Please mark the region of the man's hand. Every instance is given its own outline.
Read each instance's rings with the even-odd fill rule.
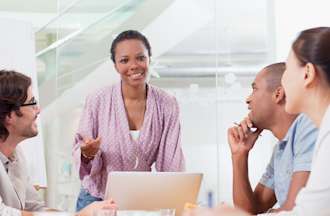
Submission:
[[[250,131],[253,126],[251,120],[247,117],[237,125],[228,129],[228,141],[230,145],[232,155],[236,155],[247,154],[253,147],[258,137],[262,131],[262,129],[258,129],[255,131]]]

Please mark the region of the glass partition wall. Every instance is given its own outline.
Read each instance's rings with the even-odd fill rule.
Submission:
[[[256,73],[274,59],[272,34],[273,26],[270,1],[254,0],[248,2],[241,0],[228,1],[224,0],[145,0],[105,1],[77,0],[79,1],[58,0],[58,15],[36,33],[38,73],[44,137],[46,146],[48,183],[47,200],[50,206],[73,211],[80,186],[80,182],[72,161],[71,151],[74,133],[77,127],[82,107],[87,94],[105,85],[109,85],[119,80],[109,57],[109,48],[114,37],[123,30],[135,29],[144,33],[150,41],[153,51],[150,83],[161,88],[174,95],[178,100],[182,125],[182,144],[186,160],[186,171],[191,172],[204,172],[204,178],[198,200],[200,205],[207,205],[208,195],[213,194],[214,203],[222,201],[231,203],[232,177],[231,157],[227,139],[227,128],[240,121],[248,112],[245,101],[250,92],[250,86]],[[257,183],[270,158],[274,138],[269,134],[265,133],[258,142],[250,157],[250,176],[253,186]]]

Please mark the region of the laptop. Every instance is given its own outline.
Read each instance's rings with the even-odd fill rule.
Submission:
[[[176,216],[182,215],[185,203],[196,203],[203,175],[199,173],[171,172],[110,172],[108,176],[105,195],[105,199],[112,198],[116,203],[118,207],[118,210],[138,210],[153,211],[161,209],[167,209],[171,208],[176,209]]]

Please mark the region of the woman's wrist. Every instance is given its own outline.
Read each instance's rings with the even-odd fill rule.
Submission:
[[[95,155],[88,155],[82,151],[81,152],[81,158],[83,162],[87,163],[94,159]]]

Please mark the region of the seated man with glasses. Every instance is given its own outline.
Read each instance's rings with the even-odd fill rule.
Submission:
[[[32,211],[49,211],[50,209],[46,207],[44,203],[39,199],[36,191],[29,180],[25,161],[21,150],[18,144],[22,141],[38,134],[38,130],[36,120],[40,112],[37,102],[32,94],[31,79],[23,74],[13,71],[0,70],[0,216],[33,216]],[[82,216],[92,215],[92,213],[95,209],[108,208],[114,208],[113,202],[109,200],[108,201],[94,202],[76,214]]]

